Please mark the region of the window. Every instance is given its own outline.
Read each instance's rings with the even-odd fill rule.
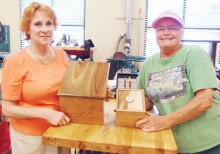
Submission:
[[[77,41],[78,45],[82,45],[84,43],[85,35],[85,0],[37,0],[39,2],[43,3],[53,8],[56,13],[58,19],[59,25],[56,30],[54,34],[54,44],[56,45],[59,40],[62,39],[64,33],[68,38],[69,38]],[[26,6],[35,1],[37,1],[35,0],[20,0],[20,17],[22,17],[23,12]],[[21,42],[20,47],[22,48],[28,45],[29,43],[28,41],[24,41],[24,34],[21,34],[20,37]]]
[[[165,0],[167,1],[161,0],[146,0],[146,7],[145,30],[145,49],[144,56],[148,57],[149,56],[157,52],[159,52],[159,48],[156,43],[155,38],[155,34],[154,29],[151,28],[151,24],[153,20],[162,10],[169,9],[174,9],[178,14],[182,15],[182,19],[185,24],[183,40],[220,40],[220,5],[219,0],[213,0],[209,1],[205,0]],[[183,42],[183,44],[196,44],[202,47],[210,54],[211,49],[212,45],[208,42]],[[217,50],[216,64],[220,65],[220,44],[218,43]]]

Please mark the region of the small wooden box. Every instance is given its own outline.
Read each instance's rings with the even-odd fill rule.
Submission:
[[[145,116],[145,107],[144,94],[144,90],[138,89],[118,89],[117,92],[117,97],[116,116],[116,126],[122,126],[131,127],[135,127],[137,121],[144,118]]]
[[[104,62],[72,61],[70,63],[63,80],[58,92],[58,95],[60,99],[61,111],[63,111],[66,115],[70,117],[71,121],[75,123],[94,124],[104,124],[104,102],[106,97],[107,91],[107,85],[109,68],[109,64]]]

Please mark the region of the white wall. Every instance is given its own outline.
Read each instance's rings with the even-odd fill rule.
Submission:
[[[116,46],[117,40],[120,35],[126,31],[125,17],[126,15],[126,6],[127,0],[87,0],[86,3],[86,39],[92,39],[94,44],[97,49],[94,52],[94,61],[106,61],[106,58],[113,56]],[[15,52],[19,50],[19,43],[20,45],[19,36],[19,0],[0,0],[0,21],[5,25],[10,25],[10,34],[11,32],[10,40],[10,44],[11,52]],[[139,20],[133,20],[132,26],[131,45],[131,55],[137,55],[138,53],[137,48],[138,50],[138,30]],[[133,8],[133,18],[139,18],[139,13],[140,7],[142,10],[142,15],[143,19],[144,19],[145,7],[145,0],[132,0]],[[144,20],[141,21],[141,43],[140,47],[141,53],[143,53],[144,47]],[[123,38],[121,41],[119,50],[122,51],[123,49],[125,40]],[[125,18],[123,19],[116,19],[118,18]]]
[[[19,50],[20,48],[20,41],[19,36],[20,38],[19,27],[19,0],[0,0],[0,22],[4,25],[9,25],[10,27],[10,46],[11,52],[15,52]]]
[[[97,48],[94,53],[94,61],[106,61],[106,58],[113,56],[116,46],[117,41],[120,35],[126,31],[125,16],[126,18],[126,6],[127,0],[87,0],[86,11],[86,39],[92,38],[94,44]],[[138,28],[139,20],[133,20],[132,28],[131,43],[131,55],[138,55]],[[132,0],[133,8],[133,18],[139,18],[139,11],[141,7],[142,13],[143,20],[144,19],[145,7],[145,0]],[[144,47],[144,20],[141,21],[141,46],[140,44],[141,53],[143,53]],[[123,50],[125,39],[120,42],[119,52]],[[125,18],[123,19],[117,19],[119,18]]]

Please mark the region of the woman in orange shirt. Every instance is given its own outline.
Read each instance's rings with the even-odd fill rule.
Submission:
[[[51,125],[58,126],[62,126],[68,124],[70,120],[60,109],[59,99],[57,95],[58,89],[61,83],[68,65],[67,56],[63,50],[50,46],[53,39],[53,35],[58,23],[54,11],[46,5],[34,2],[25,9],[20,25],[20,30],[25,33],[26,37],[25,39],[30,41],[30,45],[11,55],[6,58],[3,63],[2,90],[2,96],[3,114],[10,118],[10,131],[12,147],[12,153],[15,154],[25,153],[34,154],[42,154],[47,153],[47,146],[42,144],[42,135]]]

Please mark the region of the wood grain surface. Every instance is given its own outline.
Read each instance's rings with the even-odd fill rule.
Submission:
[[[81,98],[75,97],[64,97],[60,96],[60,100],[61,110],[63,112],[70,118],[70,122],[88,124],[104,124],[104,100],[96,99],[92,99],[80,97]]]
[[[106,152],[128,154],[177,154],[177,147],[171,129],[156,132],[148,133],[136,128],[123,127],[119,127],[115,126],[115,114],[114,110],[116,107],[116,101],[110,102],[105,102],[105,125],[97,125],[81,124],[71,123],[65,126],[55,127],[51,127],[44,133],[43,138],[43,143],[45,144],[65,147],[72,148],[83,149]]]
[[[104,99],[106,96],[107,81],[108,79],[109,64],[104,62],[98,62],[78,61],[72,61],[70,63],[58,92],[58,95],[63,96],[71,96],[82,97],[99,98]]]
[[[117,92],[117,110],[122,110],[126,111],[124,110],[133,111],[145,111],[144,95],[144,91],[139,89],[118,89]],[[126,98],[127,97],[133,98],[133,101],[129,103]]]

